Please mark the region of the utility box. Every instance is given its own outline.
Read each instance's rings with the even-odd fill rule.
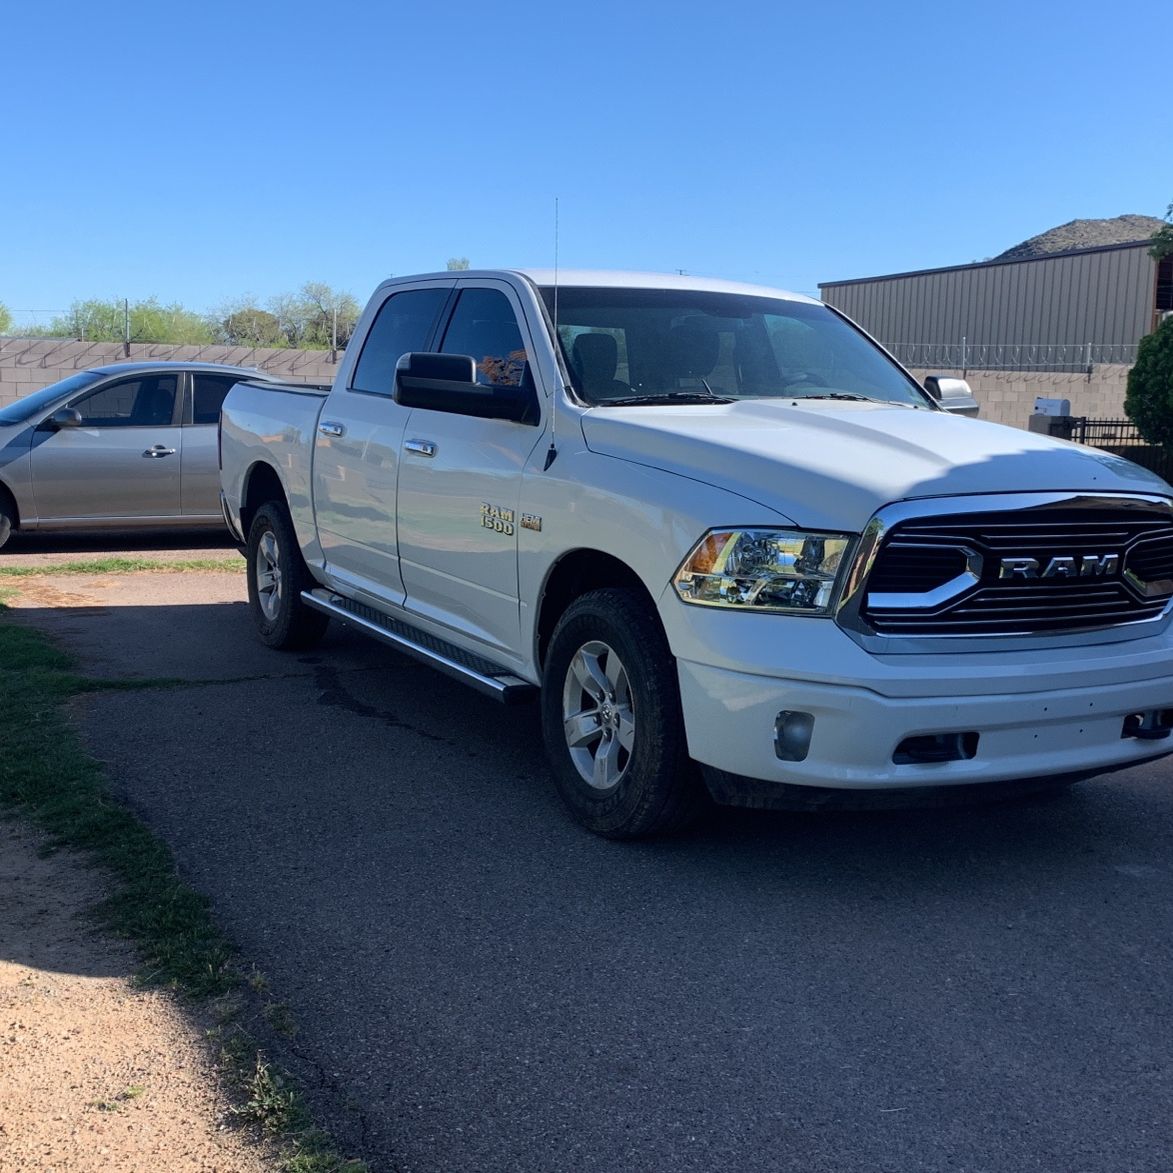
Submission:
[[[1042,397],[1035,398],[1034,414],[1049,416],[1071,416],[1070,400],[1066,399]]]

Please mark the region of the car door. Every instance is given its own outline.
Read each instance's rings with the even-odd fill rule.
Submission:
[[[44,423],[39,425],[31,453],[32,493],[39,521],[170,518],[180,514],[182,429],[179,425],[179,372],[145,372],[108,382],[73,399],[68,405],[82,416],[79,424],[54,430]]]
[[[542,427],[416,408],[407,419],[398,487],[398,545],[407,609],[475,637],[491,647],[516,654],[520,640],[517,559],[518,508],[523,470],[541,436]],[[507,282],[479,279],[462,283],[438,349],[475,358],[478,382],[488,385],[518,385],[526,376],[529,355],[534,353],[532,336],[519,300]]]
[[[329,575],[337,584],[377,602],[403,603],[404,593],[400,575],[396,525],[396,490],[403,434],[409,411],[393,400],[395,366],[402,353],[427,349],[456,282],[452,278],[393,288],[375,314],[350,377],[344,386],[335,386],[322,408],[315,443],[312,474],[316,521]]]
[[[215,372],[191,371],[185,377],[187,387],[183,412],[183,442],[181,456],[181,513],[186,520],[206,519],[213,520],[221,518],[218,448],[218,424],[222,403],[231,387],[247,375]]]

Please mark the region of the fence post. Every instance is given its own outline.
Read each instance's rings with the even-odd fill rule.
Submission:
[[[967,341],[966,336],[963,336],[961,342],[961,356],[962,378],[967,377]]]
[[[1092,379],[1093,372],[1092,355],[1092,345],[1089,341],[1086,345],[1086,355],[1087,381],[1090,383]]]

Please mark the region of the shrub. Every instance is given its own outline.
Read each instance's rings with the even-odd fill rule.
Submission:
[[[1142,339],[1138,348],[1137,361],[1128,374],[1125,408],[1126,414],[1137,426],[1142,436],[1152,444],[1173,444],[1173,317],[1167,317],[1155,332]]]

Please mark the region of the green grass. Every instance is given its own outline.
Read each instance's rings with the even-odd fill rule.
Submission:
[[[50,847],[85,851],[112,876],[112,894],[96,909],[104,925],[135,942],[143,963],[142,982],[163,985],[204,1004],[217,997],[226,1004],[247,985],[262,1002],[259,1015],[274,1029],[291,1036],[297,1030],[287,1007],[266,997],[267,984],[254,968],[248,977],[210,916],[207,901],[180,881],[170,851],[138,818],[109,795],[101,766],[84,751],[66,718],[64,703],[82,692],[183,685],[183,680],[95,680],[79,673],[72,658],[36,630],[11,622],[0,605],[0,766],[0,810],[20,814],[46,833]],[[289,1173],[363,1173],[366,1165],[339,1157],[324,1134],[310,1126],[303,1100],[288,1078],[264,1061],[246,1030],[238,1006],[219,1030],[231,1032],[234,1048],[222,1048],[223,1070],[242,1104],[237,1114],[279,1137],[283,1150],[280,1166]],[[139,1091],[133,1087],[113,1099],[94,1104],[100,1111],[116,1111]]]
[[[81,575],[134,573],[148,571],[176,571],[243,572],[246,563],[239,557],[225,558],[166,560],[146,558],[111,557],[39,566],[0,566],[0,576],[10,578],[22,578],[49,575]]]

